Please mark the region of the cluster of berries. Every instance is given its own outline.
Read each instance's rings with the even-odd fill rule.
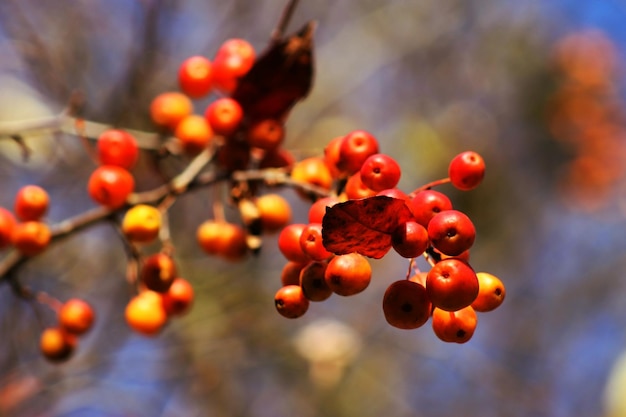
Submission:
[[[448,182],[460,190],[471,190],[478,186],[484,177],[485,165],[481,156],[473,151],[463,152],[452,159],[448,168],[448,177],[419,188],[408,194],[397,188],[401,173],[399,164],[390,156],[379,152],[379,144],[374,136],[364,130],[357,130],[329,141],[323,157],[310,158],[308,175],[298,179],[335,191],[313,203],[309,210],[309,224],[292,224],[284,228],[279,237],[279,248],[287,261],[281,275],[282,286],[275,295],[276,310],[287,318],[298,318],[308,310],[310,302],[325,300],[333,294],[349,296],[359,293],[367,288],[371,280],[372,271],[367,258],[381,258],[392,248],[401,256],[411,260],[410,274],[404,279],[392,283],[385,292],[382,304],[384,315],[389,324],[400,329],[413,329],[423,326],[431,316],[434,333],[443,341],[462,343],[470,339],[477,324],[476,311],[490,311],[499,306],[505,297],[505,287],[498,278],[485,272],[476,273],[469,263],[469,250],[475,241],[476,229],[467,214],[454,209],[449,197],[431,188]],[[415,270],[415,258],[425,256],[430,266],[428,273]]]

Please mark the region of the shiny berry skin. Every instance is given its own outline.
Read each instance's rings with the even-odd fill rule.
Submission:
[[[148,243],[154,241],[158,236],[161,228],[162,218],[160,210],[153,206],[143,204],[139,204],[130,208],[124,215],[121,226],[123,234],[132,242],[141,243]]]
[[[193,114],[187,116],[180,121],[174,131],[174,135],[180,143],[185,153],[192,156],[196,155],[206,148],[212,141],[214,134],[212,129],[205,117],[199,115]]]
[[[471,305],[456,311],[446,311],[435,307],[432,314],[432,327],[435,334],[439,339],[445,342],[462,344],[470,340],[474,333],[477,325],[477,315]]]
[[[211,91],[212,83],[212,64],[210,60],[202,56],[196,55],[197,56],[192,56],[184,60],[179,67],[178,78],[180,89],[191,98],[200,98],[205,96]]]
[[[88,192],[91,198],[96,202],[106,207],[113,209],[122,207],[126,202],[129,195],[133,192],[135,185],[134,178],[126,169],[112,165],[102,165],[94,170],[89,179],[88,184]]]
[[[423,254],[430,244],[427,230],[420,224],[414,221],[409,221],[399,226],[393,231],[391,236],[392,240],[392,246],[399,255],[406,258],[414,258]]]
[[[431,303],[424,287],[418,283],[408,280],[399,280],[391,284],[385,292],[383,299],[383,310],[386,321],[392,326],[401,329],[412,329],[419,328],[427,322],[430,316],[431,310]]]
[[[239,78],[245,75],[253,66],[256,56],[255,50],[249,42],[243,39],[233,38],[225,41],[219,48],[213,60],[213,81],[216,88],[227,94],[231,93],[236,89]]]
[[[491,274],[484,272],[477,272],[477,276],[479,284],[479,291],[478,295],[472,304],[471,304],[475,311],[480,312],[486,312],[494,310],[501,305],[505,298],[506,294],[505,286],[499,278]]]
[[[218,135],[229,136],[237,130],[243,118],[243,110],[238,102],[231,98],[227,97],[223,97],[216,100],[209,104],[205,111],[204,116],[214,132]]]
[[[13,229],[12,240],[14,247],[21,253],[26,256],[34,256],[40,253],[48,247],[52,237],[50,229],[45,223],[38,221],[27,221],[29,222],[17,223]]]
[[[193,288],[189,282],[183,278],[178,277],[174,280],[168,290],[162,294],[162,303],[165,311],[168,316],[179,316],[188,312],[193,304],[194,296],[194,292]]]
[[[302,289],[299,285],[288,285],[280,288],[275,294],[274,301],[276,310],[284,317],[292,319],[299,318],[305,314],[309,307],[310,301],[305,296]]]
[[[12,243],[12,237],[14,228],[16,224],[16,220],[12,212],[7,209],[3,207],[0,207],[0,250],[8,246]]]
[[[332,196],[324,197],[317,200],[310,206],[308,214],[308,219],[309,223],[322,223],[323,218],[326,212],[326,207],[331,207],[335,204],[339,202],[339,198]]]
[[[51,327],[45,329],[41,334],[39,343],[40,351],[46,359],[52,362],[63,362],[69,359],[75,350],[77,343],[76,337],[62,329],[57,327]]]
[[[362,181],[360,172],[356,172],[348,177],[345,188],[344,193],[348,199],[358,199],[370,197],[374,196],[378,193],[376,191],[371,189]]]
[[[434,306],[447,311],[455,311],[470,305],[477,298],[479,291],[479,283],[476,274],[469,264],[459,259],[454,258],[450,258],[441,261],[435,264],[428,273],[426,280],[426,288],[428,296]]]
[[[476,233],[474,225],[467,215],[457,210],[447,210],[434,215],[428,225],[428,235],[434,248],[446,255],[453,256],[457,256],[471,248],[474,242]]]
[[[416,221],[426,228],[431,220],[436,214],[443,211],[450,210],[454,207],[453,206],[450,199],[444,194],[435,190],[424,190],[417,193],[411,198],[407,204],[413,215]]]
[[[136,332],[145,336],[156,336],[167,322],[167,314],[163,305],[161,294],[148,290],[146,290],[131,299],[125,309],[125,319],[128,325]]]
[[[377,192],[396,187],[401,177],[401,169],[399,164],[391,157],[385,154],[378,153],[370,156],[364,161],[360,169],[361,179],[367,187]]]
[[[248,248],[246,240],[246,232],[240,225],[223,221],[207,220],[198,227],[196,234],[197,241],[204,252],[210,255],[216,255],[233,262],[243,259],[248,254]]]
[[[115,165],[129,170],[134,167],[139,157],[139,149],[136,139],[129,133],[123,130],[117,129],[110,129],[105,131],[99,136],[96,144],[96,148],[98,160],[101,165]]]
[[[39,186],[35,185],[26,185],[19,189],[16,195],[14,205],[14,212],[18,219],[24,221],[35,221],[39,220],[47,213],[49,205],[49,196],[46,190]]]
[[[311,260],[318,261],[322,261],[328,259],[334,255],[331,252],[327,251],[323,245],[322,236],[322,223],[310,223],[304,227],[300,236],[300,245],[302,250]]]
[[[306,253],[305,254],[300,243],[300,238],[304,229],[308,225],[299,223],[294,223],[283,228],[278,237],[278,247],[280,251],[287,260],[296,262],[305,263],[309,262],[310,259]]]
[[[362,130],[355,130],[346,135],[341,142],[339,149],[339,160],[337,165],[341,171],[345,171],[350,175],[360,171],[361,167],[366,159],[370,156],[379,153],[379,147],[377,139],[369,132]]]
[[[482,182],[485,172],[485,164],[483,158],[477,153],[473,151],[466,151],[455,156],[451,161],[449,165],[448,173],[451,183],[459,190],[467,191],[475,188]]]
[[[349,296],[357,294],[366,289],[370,285],[372,271],[368,260],[363,256],[357,253],[352,253],[348,254],[335,256],[330,260],[325,273],[325,278],[328,285],[336,294],[343,296]]]
[[[164,253],[157,253],[149,256],[144,259],[141,269],[140,274],[141,281],[147,289],[160,293],[166,293],[176,278],[177,276],[177,267],[175,261],[171,256]]]
[[[179,122],[189,115],[193,113],[193,104],[188,96],[179,92],[164,92],[155,97],[152,101],[150,107],[150,114],[153,121],[156,125],[173,130],[175,129]]]
[[[285,138],[285,129],[283,123],[274,119],[264,119],[252,124],[247,131],[246,138],[251,147],[267,150],[271,150],[280,146]]]
[[[331,288],[329,288],[325,280],[325,272],[328,264],[324,262],[311,262],[302,269],[299,278],[299,284],[301,287],[305,297],[311,301],[316,302],[324,301],[330,297],[333,292]]]
[[[90,304],[80,299],[73,298],[65,302],[60,309],[58,315],[59,323],[60,327],[69,333],[75,335],[82,335],[89,331],[91,328],[95,319],[95,315],[93,309]]]

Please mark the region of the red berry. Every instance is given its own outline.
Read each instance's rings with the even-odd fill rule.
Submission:
[[[327,268],[327,262],[311,262],[302,269],[300,275],[299,283],[306,298],[315,302],[324,301],[332,295],[333,291],[327,284],[325,280],[325,272]]]
[[[235,132],[241,123],[243,116],[243,110],[237,101],[231,98],[225,97],[216,100],[208,106],[204,114],[214,132],[219,135],[225,136],[229,136]]]
[[[60,327],[69,333],[76,335],[81,335],[90,330],[93,324],[95,315],[91,306],[86,302],[80,299],[70,299],[63,304],[58,314]]]
[[[309,223],[322,223],[323,218],[326,212],[326,207],[331,207],[335,204],[339,202],[338,198],[333,196],[329,196],[327,197],[323,197],[314,202],[309,209],[308,216]]]
[[[399,255],[406,258],[414,258],[422,254],[429,247],[429,240],[428,233],[422,225],[414,221],[408,221],[395,229],[392,233],[392,246]]]
[[[147,257],[144,261],[141,270],[141,282],[145,285],[147,289],[160,293],[166,293],[176,278],[177,276],[177,268],[173,258],[171,256],[164,253],[157,253]]]
[[[49,205],[49,196],[45,189],[36,185],[26,185],[17,192],[15,200],[14,209],[16,216],[23,221],[36,221],[41,219],[47,212]]]
[[[428,224],[428,235],[434,248],[446,255],[451,256],[455,256],[459,255],[470,248],[473,244],[475,239],[475,228],[469,217],[463,213],[457,210],[446,210],[435,215]]]
[[[213,60],[213,80],[215,87],[225,93],[229,94],[236,90],[238,79],[243,76],[250,70],[254,63],[256,56],[254,49],[250,43],[243,39],[234,38],[226,40],[219,48]]]
[[[281,231],[278,237],[278,246],[280,251],[287,260],[297,262],[305,263],[311,260],[306,253],[305,254],[300,243],[300,238],[304,229],[308,225],[296,223],[287,226]]]
[[[294,319],[300,317],[305,314],[308,309],[310,303],[303,293],[302,288],[298,285],[288,285],[282,287],[276,292],[274,300],[277,311],[284,317]]]
[[[448,258],[435,264],[428,273],[426,280],[426,289],[429,297],[434,306],[447,311],[455,311],[470,305],[476,298],[479,292],[479,284],[478,279],[473,269],[465,262],[459,259],[453,258]]]
[[[466,151],[455,156],[450,162],[448,171],[451,182],[455,187],[461,190],[467,191],[475,188],[481,183],[485,173],[485,164],[483,159],[478,153],[471,151]]]
[[[336,294],[344,296],[350,296],[361,292],[369,286],[371,279],[371,266],[365,257],[357,253],[352,253],[333,257],[330,261],[326,269],[325,278],[328,285]]]
[[[433,216],[440,212],[447,210],[451,210],[453,207],[449,198],[444,194],[435,190],[424,190],[417,193],[409,200],[408,205],[416,221],[426,228]]]
[[[179,69],[178,76],[179,84],[182,91],[189,96],[193,98],[199,98],[205,96],[210,92],[212,85],[212,65],[210,60],[202,56],[193,56],[184,60]]]
[[[333,254],[327,250],[323,245],[322,236],[322,223],[312,223],[305,226],[302,231],[300,237],[300,245],[303,252],[311,259],[315,261],[322,261],[330,258]]]
[[[401,178],[401,172],[400,165],[391,157],[385,154],[378,153],[370,156],[364,161],[360,169],[361,179],[366,186],[371,189],[378,192],[386,189],[395,188]]]
[[[123,206],[126,202],[129,195],[133,192],[135,184],[133,177],[127,170],[118,166],[110,165],[102,165],[94,170],[88,181],[88,192],[92,199],[102,205],[114,209]]]
[[[181,315],[189,311],[194,299],[194,292],[193,288],[189,282],[182,278],[176,278],[166,292],[162,294],[162,300],[163,306],[168,316],[176,316]]]
[[[355,130],[346,135],[341,142],[339,149],[339,155],[338,166],[341,171],[345,171],[350,175],[360,171],[364,161],[370,156],[379,153],[379,147],[377,139],[371,134],[363,130]]]
[[[0,249],[4,248],[8,246],[12,243],[12,235],[16,224],[16,220],[12,212],[3,207],[0,207]]]
[[[396,328],[405,329],[415,329],[425,324],[430,316],[431,308],[431,303],[424,287],[418,283],[408,280],[400,280],[391,284],[387,289],[383,298],[383,310],[385,318],[389,324]]]
[[[271,150],[276,148],[281,145],[285,137],[285,129],[283,123],[274,119],[264,119],[252,124],[248,129],[246,138],[250,146],[265,150]]]
[[[117,129],[110,129],[103,132],[99,137],[97,143],[97,152],[99,163],[103,165],[115,165],[130,170],[137,162],[139,155],[139,149],[135,138],[129,133],[125,131]]]

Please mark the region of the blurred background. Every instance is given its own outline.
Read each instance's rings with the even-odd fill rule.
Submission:
[[[18,269],[20,281],[62,299],[82,296],[96,307],[98,322],[69,362],[55,366],[42,358],[37,346],[42,326],[55,321],[49,309],[15,298],[8,285],[0,286],[0,416],[20,417],[153,417],[158,416],[297,417],[579,416],[626,417],[626,294],[626,103],[624,95],[625,1],[367,0],[300,2],[288,31],[317,19],[315,83],[311,95],[294,109],[287,124],[286,147],[299,155],[319,154],[330,139],[358,128],[370,131],[381,141],[381,151],[396,157],[404,170],[400,186],[407,191],[447,175],[448,160],[468,148],[482,153],[487,165],[487,178],[477,190],[463,193],[444,185],[455,206],[469,214],[479,230],[470,261],[475,269],[498,275],[507,286],[507,299],[497,311],[481,315],[474,338],[462,346],[437,340],[429,325],[410,332],[392,328],[385,322],[380,304],[386,286],[406,275],[407,261],[393,254],[372,262],[374,277],[366,292],[351,298],[334,296],[322,303],[312,303],[305,317],[288,321],[277,314],[272,302],[285,261],[276,246],[276,236],[266,236],[261,254],[236,264],[203,255],[195,243],[195,228],[210,215],[210,193],[201,191],[182,196],[171,209],[172,233],[181,274],[193,283],[197,296],[193,310],[152,340],[129,331],[122,314],[132,292],[125,278],[126,254],[110,224],[97,225],[69,237]],[[88,120],[149,131],[148,104],[157,93],[177,88],[176,73],[181,60],[198,53],[211,58],[224,39],[242,37],[262,51],[286,1],[282,0],[83,0],[71,1],[1,0],[0,9],[0,122],[26,120],[59,113],[75,89],[84,92]],[[95,206],[84,190],[93,166],[75,135],[51,134],[24,138],[33,155],[26,163],[13,140],[0,141],[0,206],[11,207],[16,190],[33,182],[47,188],[52,198],[48,221],[59,221]],[[149,189],[161,181],[145,160],[136,173],[139,189]],[[279,191],[292,202],[295,222],[305,222],[308,206],[292,190]],[[203,111],[207,101],[197,101],[197,111]]]

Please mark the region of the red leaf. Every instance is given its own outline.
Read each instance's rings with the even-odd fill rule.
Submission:
[[[383,257],[391,247],[391,234],[395,228],[411,219],[412,215],[404,200],[385,196],[376,196],[357,200],[351,200],[328,207],[322,223],[323,227],[322,232],[323,244],[327,250],[337,255],[357,252],[365,256],[378,259]]]

